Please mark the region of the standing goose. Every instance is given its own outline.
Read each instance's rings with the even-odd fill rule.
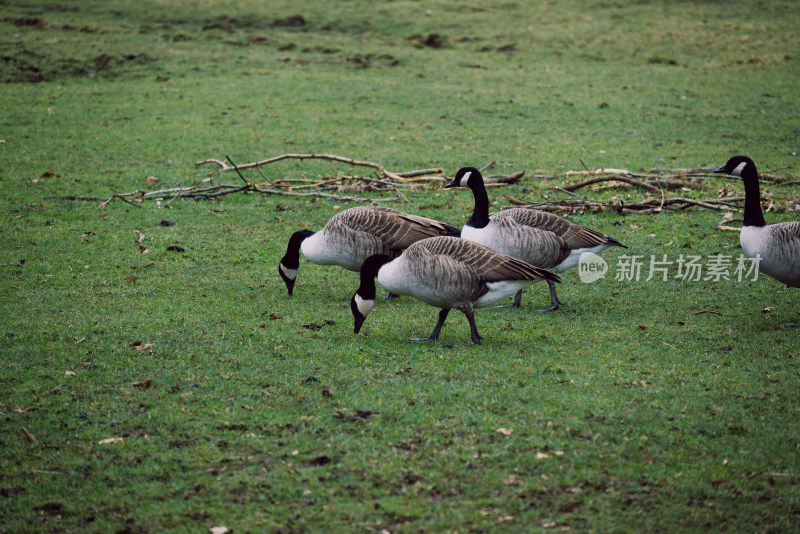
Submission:
[[[745,204],[743,225],[740,236],[740,244],[746,256],[753,258],[760,256],[758,267],[760,271],[791,287],[800,287],[800,221],[788,222],[767,225],[763,216],[760,204],[759,178],[756,166],[751,158],[744,156],[734,156],[726,164],[712,171],[742,177],[745,188]]]
[[[334,215],[320,231],[301,230],[294,233],[289,240],[286,253],[280,261],[278,268],[279,273],[286,285],[289,295],[293,295],[293,289],[299,268],[299,254],[301,250],[306,258],[313,263],[321,265],[337,265],[357,273],[366,258],[375,254],[384,254],[395,257],[415,241],[441,235],[458,235],[459,229],[431,219],[410,215],[390,208],[374,206],[362,206],[348,209]]]
[[[500,253],[478,243],[443,235],[419,241],[411,245],[398,258],[380,254],[371,256],[363,263],[360,276],[361,282],[351,301],[351,309],[354,319],[354,332],[358,333],[366,317],[374,305],[376,289],[374,280],[376,276],[382,287],[393,294],[412,296],[432,306],[441,308],[437,323],[428,338],[411,338],[412,341],[438,341],[440,331],[450,310],[455,309],[464,313],[469,321],[472,343],[479,344],[481,337],[478,333],[474,318],[473,309],[491,305],[541,279],[556,282],[560,281],[556,275]]]
[[[510,208],[489,216],[489,200],[482,176],[479,170],[473,167],[466,167],[459,170],[455,177],[445,188],[468,187],[472,190],[475,202],[473,213],[462,230],[461,237],[486,245],[502,253],[539,267],[559,273],[578,265],[581,254],[587,252],[595,254],[610,246],[626,247],[615,239],[583,226],[576,224],[550,213],[530,208]],[[554,283],[548,279],[551,299],[550,306],[537,310],[543,312],[555,310],[562,304],[558,299]],[[512,307],[520,307],[522,290],[515,295]]]

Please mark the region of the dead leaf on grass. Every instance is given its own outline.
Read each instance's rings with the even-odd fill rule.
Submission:
[[[25,427],[21,427],[21,435],[30,443],[36,442],[37,440]]]
[[[135,341],[130,345],[138,351],[143,351],[147,350],[151,353],[153,352],[154,348],[153,344],[149,343],[144,343],[140,341]]]
[[[65,372],[65,376],[75,376],[76,374],[76,372],[68,370],[66,371]]]
[[[145,179],[145,183],[149,184],[153,184],[157,183],[161,181],[160,179],[154,176],[149,176]]]
[[[509,436],[513,434],[513,429],[503,428],[505,427],[501,427],[496,429],[496,432],[503,434],[505,436]]]
[[[538,452],[536,454],[536,459],[545,459],[549,457],[548,453]]]
[[[135,243],[139,244],[143,242],[144,241],[146,237],[144,233],[138,230],[134,230],[134,233],[136,233],[138,237],[135,241]]]
[[[98,444],[108,444],[120,442],[124,441],[124,438],[120,437],[113,437],[111,438],[107,438],[99,441]]]
[[[134,382],[133,385],[134,387],[145,388],[149,388],[152,386],[153,380],[152,378],[146,380]]]
[[[503,479],[503,481],[504,485],[509,486],[518,485],[522,483],[522,478],[515,474],[511,474],[507,476]]]
[[[211,534],[225,534],[230,531],[227,527],[223,526],[213,526],[215,527],[210,527],[209,531],[210,530]]]

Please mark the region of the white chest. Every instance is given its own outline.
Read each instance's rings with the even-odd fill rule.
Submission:
[[[490,246],[491,237],[490,232],[491,224],[483,228],[477,228],[466,225],[462,228],[461,238],[488,246]]]
[[[740,236],[740,243],[744,253],[748,257],[754,257],[759,254],[764,255],[763,251],[768,250],[771,239],[771,233],[768,226],[759,227],[755,226],[743,226]]]

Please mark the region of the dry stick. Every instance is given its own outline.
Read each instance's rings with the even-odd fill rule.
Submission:
[[[660,201],[655,199],[627,204],[603,202],[584,198],[562,200],[562,201],[531,202],[523,201],[507,195],[507,200],[513,204],[533,207],[547,211],[571,210],[578,208],[591,208],[614,209],[621,213],[654,213],[665,208],[670,209],[675,205],[682,204],[680,210],[693,206],[701,207],[717,211],[736,209],[731,203],[718,200],[700,201],[683,198],[664,199]]]
[[[568,191],[574,191],[592,184],[604,182],[617,181],[644,188],[654,191],[664,191],[657,187],[646,183],[622,176],[614,175],[614,176],[594,178],[570,185],[564,186],[564,189]]]
[[[226,157],[225,155],[226,159],[231,164],[238,175],[242,180],[245,184],[247,186],[251,185],[247,182],[247,181],[243,176],[236,165],[227,154]]]
[[[491,175],[484,177],[484,182],[488,184],[496,184],[500,185],[513,184],[515,183],[524,175],[525,171],[521,170],[509,175],[498,174],[496,175]]]
[[[422,176],[429,174],[443,173],[444,169],[440,167],[436,168],[424,169],[402,172],[394,173],[399,176],[407,178]],[[439,177],[430,177],[433,178],[441,178]]]
[[[163,206],[168,206],[179,196],[180,192],[178,190],[173,197]]]
[[[567,190],[557,186],[555,186],[550,189],[557,191],[563,192],[574,197],[579,198],[583,198],[582,196],[576,193]]]
[[[717,315],[724,317],[736,317],[744,314],[724,314],[720,312],[712,310],[701,310],[701,311],[694,313],[694,315],[707,314],[705,313]]]
[[[394,197],[380,199],[370,199],[358,197],[344,196],[313,192],[307,193],[296,193],[272,189],[266,189],[255,186],[254,187],[255,192],[272,194],[284,196],[297,196],[306,197],[311,196],[345,201],[368,202],[384,202],[396,200],[398,199]]]
[[[259,161],[241,165],[237,168],[245,169],[269,164],[286,159],[297,159],[301,160],[308,159],[322,159],[340,162],[356,166],[364,166],[373,168],[378,170],[381,174],[399,181],[403,181],[402,177],[385,169],[382,165],[372,162],[357,160],[332,154],[312,153],[298,154],[300,153],[288,153]],[[220,166],[221,173],[232,169],[222,161],[215,159],[209,159],[202,161],[195,162],[198,166],[203,164],[214,163]]]
[[[478,170],[482,173],[486,170],[490,168],[496,164],[496,160],[493,160],[491,161],[481,168]]]

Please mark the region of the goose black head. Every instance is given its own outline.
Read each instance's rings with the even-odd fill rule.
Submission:
[[[285,283],[290,297],[293,293],[293,289],[299,269],[299,261],[300,247],[303,240],[315,233],[309,230],[302,230],[294,233],[291,237],[288,244],[286,253],[279,262],[278,271]]]
[[[390,256],[381,254],[377,254],[367,258],[363,263],[360,272],[360,285],[351,300],[350,305],[354,320],[354,333],[359,333],[360,329],[375,303],[376,293],[375,279],[381,267],[392,260]]]
[[[756,165],[750,157],[738,155],[730,158],[726,164],[714,170],[713,173],[724,173],[729,175],[743,177],[757,175]]]
[[[298,272],[299,269],[295,268],[290,268],[285,265],[283,261],[281,261],[278,267],[278,271],[281,277],[285,283],[287,288],[288,294],[291,296],[293,293],[293,289]]]
[[[748,157],[739,155],[730,158],[725,165],[714,170],[715,173],[724,173],[742,178],[745,189],[745,204],[743,222],[744,226],[762,227],[766,225],[760,203],[759,178],[755,163]]]
[[[352,297],[350,305],[354,320],[354,333],[358,334],[367,316],[370,312],[374,304],[374,299],[363,298],[357,291]]]
[[[453,180],[444,186],[445,188],[460,187],[466,187],[473,188],[478,186],[483,183],[483,178],[480,171],[474,167],[466,167],[459,169],[459,170]]]

